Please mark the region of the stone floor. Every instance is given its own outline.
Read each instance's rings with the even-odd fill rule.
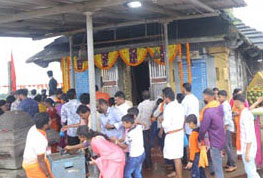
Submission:
[[[153,167],[150,169],[144,169],[143,172],[143,177],[146,178],[166,178],[167,176],[171,171],[168,171],[167,168],[164,167],[164,163],[162,158],[160,154],[156,153],[154,149],[153,152],[153,156],[152,154],[153,162]],[[244,170],[243,165],[241,160],[238,160],[237,163],[238,169],[235,171],[231,173],[225,173],[225,178],[246,178],[246,175]],[[191,176],[190,171],[184,170],[183,173],[183,177],[186,178],[191,178]],[[208,169],[206,169],[206,174],[207,178],[213,178],[213,176],[210,176]],[[224,163],[226,162],[224,157]]]
[[[166,168],[161,154],[156,150],[158,149],[154,149],[152,152],[153,166],[151,169],[143,169],[143,178],[167,178],[167,175],[172,171],[167,170],[167,168]],[[245,178],[247,177],[244,170],[243,164],[241,160],[238,160],[237,163],[238,169],[235,171],[231,173],[225,173],[224,177],[227,178]],[[89,168],[90,171],[92,176],[89,177],[91,178],[96,178],[100,177],[98,175],[99,173],[95,167],[93,167]],[[184,170],[183,173],[183,178],[191,178],[191,176],[190,171]],[[211,177],[207,168],[206,169],[206,177],[209,178],[214,178],[212,175]],[[226,157],[224,157],[224,164],[222,165],[225,165],[226,161]],[[263,175],[263,174],[262,170],[260,174]],[[263,176],[261,176],[262,178],[263,178]]]

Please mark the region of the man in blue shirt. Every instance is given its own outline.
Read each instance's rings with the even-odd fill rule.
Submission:
[[[38,103],[32,99],[27,97],[28,95],[28,90],[26,89],[21,89],[17,91],[17,94],[20,101],[21,101],[18,107],[18,110],[24,111],[28,113],[31,117],[34,117],[35,114],[39,113],[39,110]]]
[[[98,102],[97,109],[100,114],[101,112],[100,118],[101,128],[101,132],[109,137],[113,137],[119,139],[120,139],[123,137],[124,131],[124,127],[122,126],[122,122],[119,111],[113,107],[109,107],[107,101],[103,99],[99,99]]]

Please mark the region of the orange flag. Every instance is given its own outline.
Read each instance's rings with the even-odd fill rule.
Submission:
[[[12,51],[11,54],[11,83],[12,91],[15,92],[16,90],[16,77],[15,68],[13,56]]]

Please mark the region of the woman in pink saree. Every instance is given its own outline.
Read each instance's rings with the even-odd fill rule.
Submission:
[[[257,149],[256,160],[255,158],[256,165],[258,169],[263,168],[263,159],[262,155],[263,147],[263,140],[261,136],[263,133],[262,125],[263,123],[263,106],[262,108],[263,97],[261,97],[252,105],[251,105],[250,109],[253,114],[254,115],[256,120],[255,121],[255,129],[257,140]],[[257,107],[259,108],[256,108]]]
[[[124,173],[125,159],[125,155],[122,149],[110,141],[108,137],[98,132],[95,132],[91,130],[86,126],[80,126],[77,131],[77,134],[82,143],[78,145],[65,147],[65,150],[74,150],[83,148],[87,148],[90,144],[93,152],[99,157],[96,159],[92,159],[92,157],[90,163],[88,164],[92,165],[96,164],[99,169],[100,173],[100,178],[123,178]]]

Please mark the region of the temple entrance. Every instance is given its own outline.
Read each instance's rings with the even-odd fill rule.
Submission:
[[[131,71],[132,89],[132,100],[134,105],[138,105],[143,99],[142,96],[142,92],[145,90],[149,90],[150,88],[150,81],[149,68],[149,64],[148,62],[144,62],[138,66],[134,67],[131,67]]]

